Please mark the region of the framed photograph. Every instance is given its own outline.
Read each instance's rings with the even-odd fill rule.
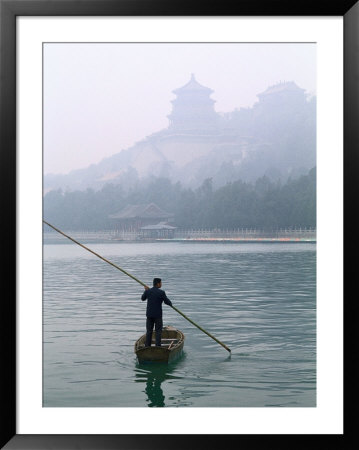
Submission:
[[[256,442],[287,446],[294,439],[337,447],[353,431],[354,419],[343,413],[351,407],[348,389],[344,400],[344,356],[346,374],[353,373],[354,305],[344,301],[344,284],[351,281],[344,271],[344,252],[348,260],[354,240],[344,246],[344,206],[346,226],[355,240],[357,222],[352,199],[358,168],[358,2],[349,0],[336,5],[245,2],[204,5],[156,0],[110,1],[34,1],[0,0],[1,97],[0,104],[2,192],[5,205],[3,219],[3,285],[7,286],[2,309],[3,415],[1,448],[131,448],[236,445],[252,446]],[[344,352],[344,323],[348,338]]]

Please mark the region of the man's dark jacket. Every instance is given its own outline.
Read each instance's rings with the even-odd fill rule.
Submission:
[[[141,298],[144,302],[147,298],[147,305],[146,316],[148,317],[157,318],[162,317],[162,305],[163,301],[166,305],[172,306],[172,302],[167,298],[165,291],[161,289],[156,287],[152,287],[151,289],[145,290]]]

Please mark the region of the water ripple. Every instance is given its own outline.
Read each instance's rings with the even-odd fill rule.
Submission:
[[[140,300],[143,289],[129,278],[76,246],[55,244],[44,247],[43,333],[44,337],[44,406],[169,406],[175,407],[244,406],[299,407],[316,405],[316,254],[314,244],[232,244],[159,244],[93,244],[93,249],[149,284],[155,275],[163,278],[163,287],[176,307],[231,348],[231,354],[164,304],[164,323],[180,328],[186,335],[184,356],[174,364],[145,367],[137,363],[133,348],[135,340],[145,332],[145,303]]]

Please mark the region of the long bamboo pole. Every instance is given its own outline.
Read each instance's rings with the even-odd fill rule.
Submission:
[[[141,281],[131,274],[115,264],[92,250],[79,242],[66,234],[54,226],[44,220],[43,221],[44,223],[52,228],[56,231],[72,241],[80,246],[93,254],[109,264],[116,268],[130,277],[136,281],[140,284],[144,286],[146,286],[146,284]]]
[[[179,309],[172,305],[172,308],[185,318],[187,320],[198,328],[222,346],[230,353],[231,353],[231,350],[223,343],[196,323],[179,310]]]
[[[80,246],[104,261],[111,265],[125,274],[136,281],[143,286],[147,288],[147,285],[137,278],[125,270],[120,267],[109,260],[100,255],[89,248],[63,232],[54,226],[47,222],[48,221],[43,220],[44,223],[62,235]],[[172,308],[181,315],[187,320],[218,343],[223,347],[229,352],[231,353],[231,350],[227,346],[212,335],[200,326],[179,310],[179,309],[172,305]]]

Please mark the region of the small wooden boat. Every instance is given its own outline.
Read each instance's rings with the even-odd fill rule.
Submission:
[[[146,334],[142,335],[135,343],[134,350],[137,356],[139,363],[146,363],[153,362],[168,363],[177,359],[182,353],[185,338],[182,332],[171,326],[167,326],[162,329],[161,347],[155,347],[155,330],[152,335],[152,342],[151,347],[145,347]]]

